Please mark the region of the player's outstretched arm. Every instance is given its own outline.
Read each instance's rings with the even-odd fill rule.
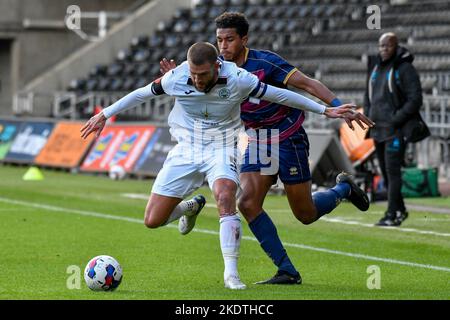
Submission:
[[[337,108],[331,107],[327,107],[327,108],[324,114],[326,116],[329,118],[342,118],[353,131],[354,127],[351,121],[354,121],[364,130],[372,127],[376,124],[372,120],[356,110],[358,107],[353,104],[343,104]]]
[[[106,120],[111,117],[123,111],[141,104],[145,102],[148,99],[157,95],[165,94],[162,88],[160,78],[146,86],[135,90],[117,101],[105,109],[100,113],[90,118],[82,128],[81,130],[81,138],[86,139],[91,133],[96,132],[96,137],[98,137],[106,124]]]
[[[354,128],[351,122],[354,120],[365,130],[364,124],[368,127],[373,127],[375,122],[364,116],[360,118],[360,113],[355,110],[356,106],[352,104],[345,104],[335,108],[327,107],[316,102],[304,96],[294,92],[262,83],[260,83],[260,87],[252,93],[257,98],[281,104],[306,111],[322,114],[329,118],[341,118],[345,120],[351,129],[355,129]]]
[[[289,78],[287,82],[288,86],[292,86],[305,91],[331,106],[336,107],[341,105],[339,99],[337,99],[336,95],[321,82],[319,80],[309,77],[297,69]]]
[[[96,133],[95,137],[98,138],[106,123],[107,118],[104,116],[103,111],[90,118],[81,129],[81,138],[85,139],[92,133],[96,132]]]
[[[368,128],[364,126],[364,124],[368,126],[368,127],[372,127],[376,124],[373,121],[362,113],[355,109],[359,109],[362,110],[362,108],[355,105],[353,105],[353,110],[350,112],[346,113],[344,118],[343,116],[343,118],[349,127],[353,130],[354,130],[353,121],[355,121],[363,130],[367,129]],[[334,109],[338,109],[346,105],[344,104]]]
[[[310,94],[318,98],[333,107],[341,107],[342,104],[338,98],[322,83],[318,80],[309,77],[297,70],[289,79],[287,83],[288,85],[304,90]],[[365,129],[364,124],[368,124],[371,120],[362,113],[360,112],[355,112],[352,114],[348,114],[344,119],[349,127],[354,130],[352,122],[354,121],[363,129]]]

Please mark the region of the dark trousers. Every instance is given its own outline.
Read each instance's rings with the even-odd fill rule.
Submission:
[[[402,183],[401,167],[403,166],[406,147],[406,143],[400,138],[392,138],[382,142],[375,142],[376,152],[382,173],[387,188],[388,200],[388,212],[393,213],[397,211],[406,211],[403,198],[401,193]]]

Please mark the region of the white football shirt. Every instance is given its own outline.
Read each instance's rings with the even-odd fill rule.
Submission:
[[[171,129],[171,133],[178,142],[186,142],[191,144],[195,141],[201,140],[203,144],[207,144],[216,138],[223,141],[233,141],[242,125],[240,117],[240,105],[260,83],[256,76],[230,62],[221,62],[219,69],[219,77],[216,84],[207,92],[198,92],[191,81],[188,62],[185,62],[164,75],[161,80],[161,86],[165,93],[176,98],[174,106],[168,118],[168,123]]]
[[[240,118],[240,105],[248,97],[256,100],[261,99],[321,114],[325,113],[326,107],[312,100],[291,91],[264,84],[254,75],[244,69],[238,67],[232,62],[220,61],[219,76],[216,84],[206,92],[197,91],[192,82],[188,63],[186,61],[148,85],[132,92],[117,101],[103,111],[104,116],[108,118],[122,111],[135,106],[154,96],[165,94],[175,97],[175,105],[168,117],[168,123],[171,128],[171,134],[178,142],[201,146],[209,145],[213,141],[220,142],[220,145],[232,146],[237,143],[239,132],[242,126]]]

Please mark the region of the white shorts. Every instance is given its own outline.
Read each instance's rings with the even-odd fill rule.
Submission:
[[[193,150],[192,146],[177,144],[169,153],[153,185],[152,192],[156,194],[184,199],[197,189],[202,186],[206,178],[211,189],[215,181],[220,178],[225,178],[234,181],[239,187],[239,166],[235,157],[231,157],[223,150],[218,150],[210,148],[205,148]],[[235,151],[235,148],[230,150],[230,154]]]

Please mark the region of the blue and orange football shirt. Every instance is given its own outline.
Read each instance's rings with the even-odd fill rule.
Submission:
[[[279,129],[279,141],[281,142],[298,131],[303,123],[305,116],[303,111],[282,105],[261,100],[258,104],[253,103],[249,100],[245,100],[241,106],[241,116],[246,128],[259,129],[263,128],[268,129]],[[246,48],[246,58],[244,63],[241,67],[254,74],[263,82],[281,88],[287,88],[287,82],[292,75],[297,69],[278,55],[270,51],[256,50]]]

